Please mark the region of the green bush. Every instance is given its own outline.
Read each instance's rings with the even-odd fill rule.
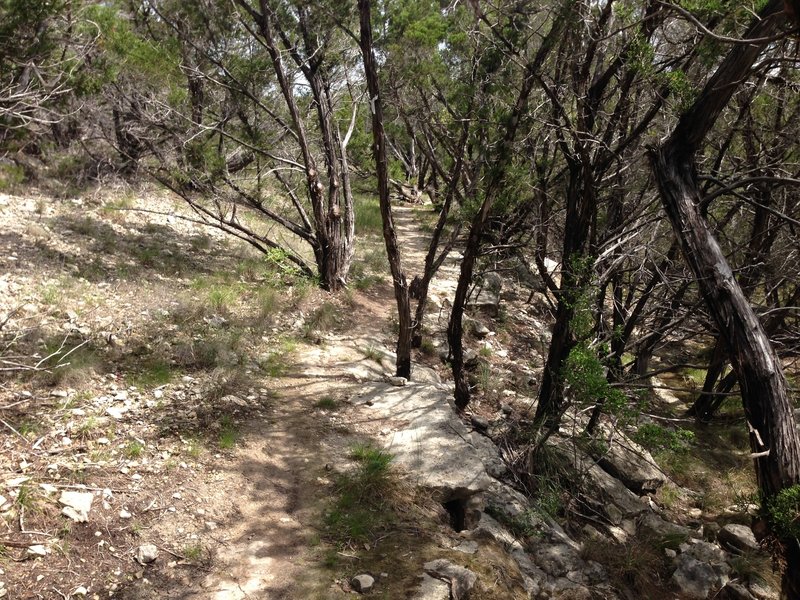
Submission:
[[[780,537],[784,539],[791,539],[795,538],[800,539],[800,485],[794,485],[790,487],[782,490],[767,502],[767,508],[771,524],[774,532]]]
[[[642,424],[632,438],[644,447],[651,451],[669,451],[679,453],[684,453],[688,452],[691,442],[695,439],[695,435],[692,431],[680,428],[672,429],[666,428],[654,423]]]

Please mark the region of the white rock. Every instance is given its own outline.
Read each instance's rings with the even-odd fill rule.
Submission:
[[[367,574],[361,574],[352,578],[350,583],[353,589],[358,592],[363,593],[370,591],[374,585],[375,581],[373,577]]]
[[[125,509],[121,509],[119,513],[119,518],[124,519],[130,519],[133,515]]]
[[[39,556],[43,557],[47,555],[49,551],[47,547],[43,545],[32,545],[27,548],[27,554],[34,556]]]
[[[62,514],[78,522],[84,522],[88,521],[88,517],[94,497],[92,493],[88,492],[67,491],[63,491],[59,499],[59,503],[63,505]]]
[[[138,547],[136,554],[136,560],[141,564],[148,564],[153,562],[157,559],[159,552],[158,548],[152,544],[145,544]]]
[[[73,590],[71,594],[73,596],[85,596],[89,593],[88,592],[87,588],[83,586],[79,586]]]
[[[406,385],[407,381],[406,377],[401,377],[393,376],[389,378],[389,382],[394,386],[401,387]]]

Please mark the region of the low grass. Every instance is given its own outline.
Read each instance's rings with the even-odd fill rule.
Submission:
[[[233,419],[230,415],[223,415],[220,419],[219,424],[220,428],[218,440],[219,447],[222,449],[232,449],[236,444],[239,438],[239,432]]]
[[[308,338],[320,333],[332,330],[337,326],[338,307],[330,301],[325,301],[313,311],[306,320],[303,326],[303,333],[304,337]]]
[[[667,586],[664,582],[668,579],[669,566],[660,544],[638,537],[625,544],[618,544],[606,539],[591,539],[584,541],[581,554],[583,559],[598,562],[606,568],[612,583],[623,589],[631,588],[643,598],[655,598],[666,597]]]
[[[338,476],[336,483],[336,497],[324,518],[325,530],[330,541],[341,548],[353,543],[362,543],[370,541],[380,532],[388,528],[396,519],[392,504],[388,501],[393,484],[390,466],[392,459],[391,455],[370,445],[358,444],[351,449],[350,457],[355,461],[355,468]]]
[[[364,234],[381,235],[383,226],[379,202],[377,196],[356,195],[354,199],[355,223],[356,234]]]
[[[359,352],[368,360],[372,360],[381,366],[383,360],[385,356],[384,352],[379,348],[371,344],[370,344],[363,348],[359,348]]]
[[[315,408],[326,410],[335,410],[338,406],[336,399],[331,396],[325,396],[320,399],[314,404]]]

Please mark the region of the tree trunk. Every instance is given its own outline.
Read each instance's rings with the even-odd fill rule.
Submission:
[[[717,242],[698,209],[701,199],[696,178],[695,154],[738,86],[745,81],[751,67],[760,55],[767,42],[754,41],[748,44],[737,44],[729,52],[696,100],[681,116],[675,129],[663,146],[651,151],[652,165],[664,207],[687,262],[692,270],[708,308],[728,349],[740,386],[750,437],[759,487],[765,500],[769,500],[781,490],[800,483],[800,446],[782,366],[763,328],[736,279]],[[779,31],[783,4],[782,0],[771,0],[745,35],[745,39],[768,38]],[[783,595],[790,598],[800,598],[800,569],[789,561],[783,577]],[[796,540],[784,540],[787,546],[784,558],[796,561],[799,552]]]
[[[411,377],[411,337],[412,329],[409,288],[401,262],[390,202],[388,164],[383,119],[382,103],[379,91],[379,81],[373,49],[370,0],[358,0],[358,5],[360,20],[360,44],[362,53],[372,115],[373,153],[376,166],[384,239],[393,280],[395,297],[398,309],[399,329],[397,347],[396,375],[407,378]]]

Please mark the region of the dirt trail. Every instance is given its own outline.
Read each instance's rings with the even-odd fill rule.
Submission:
[[[182,207],[157,197],[60,200],[1,196],[0,219],[6,250],[0,286],[0,318],[13,312],[6,331],[17,327],[23,337],[4,341],[32,340],[28,352],[77,347],[64,370],[0,380],[0,439],[5,451],[0,463],[0,514],[8,543],[33,530],[42,534],[24,539],[46,545],[46,561],[11,545],[11,568],[0,564],[0,589],[9,599],[67,597],[83,586],[91,597],[233,600],[347,597],[347,579],[338,582],[335,575],[350,568],[324,566],[329,549],[320,518],[336,494],[336,475],[349,467],[353,444],[386,435],[392,425],[358,406],[361,393],[394,372],[393,293],[388,280],[368,290],[332,298],[315,291],[305,301],[287,297],[282,302],[296,307],[287,315],[260,317],[249,314],[261,292],[258,277],[249,275],[258,259],[244,258],[224,237],[169,215]],[[419,223],[434,213],[404,204],[394,208],[408,280],[422,271],[428,238]],[[455,288],[459,255],[453,252],[431,286],[432,309],[443,332],[448,311],[442,307]],[[95,498],[88,523],[72,523],[59,514],[58,494],[65,489],[84,490]],[[337,306],[334,325],[313,340],[302,339],[302,320],[327,303]],[[160,552],[155,562],[142,567],[133,559],[142,544],[154,544]],[[276,373],[267,376],[258,365],[276,358]],[[438,378],[429,368],[418,367],[416,376],[433,381]],[[130,212],[138,206],[164,211],[163,216]],[[389,566],[403,561],[399,551],[385,556]],[[412,545],[421,539],[408,530],[394,536],[411,535]],[[338,560],[350,560],[346,552],[334,552]],[[417,573],[398,573],[413,583]],[[176,360],[182,371],[169,377]]]
[[[392,292],[387,288],[358,296],[351,307],[353,319],[347,332],[327,334],[320,346],[304,346],[293,352],[290,372],[271,388],[277,397],[271,404],[268,418],[247,423],[242,433],[242,439],[216,482],[214,505],[230,504],[225,526],[215,530],[216,546],[210,572],[199,582],[183,581],[191,589],[175,590],[175,598],[192,597],[213,600],[237,600],[247,598],[282,599],[307,597],[318,557],[312,547],[319,539],[318,528],[320,505],[333,494],[331,472],[348,463],[348,452],[355,440],[378,434],[387,423],[375,420],[350,403],[369,381],[382,381],[393,372],[393,336],[375,323],[386,323],[394,311]],[[422,269],[428,241],[418,226],[415,207],[401,206],[394,209],[405,266],[411,277]],[[457,254],[446,262],[430,291],[438,303],[454,290],[453,272],[457,274]],[[351,407],[339,413],[313,408],[324,397]],[[157,577],[150,577],[151,585],[138,586],[137,596],[165,589]],[[342,589],[332,582],[328,597],[346,596]],[[421,369],[420,376],[434,377],[429,370]],[[377,351],[385,357],[377,361],[374,355]],[[368,347],[371,357],[364,357]],[[310,587],[320,589],[318,582]]]

